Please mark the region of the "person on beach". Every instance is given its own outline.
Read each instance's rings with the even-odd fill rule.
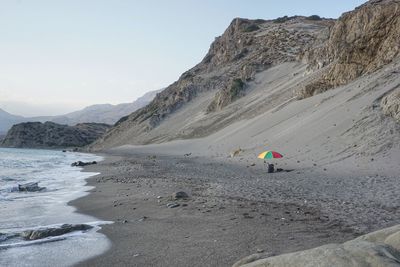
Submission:
[[[274,164],[271,164],[267,163],[268,169],[268,173],[273,173],[274,171]]]

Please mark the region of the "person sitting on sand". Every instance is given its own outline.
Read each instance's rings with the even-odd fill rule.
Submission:
[[[274,164],[269,164],[268,162],[267,166],[268,164],[268,173],[273,173],[274,171]]]

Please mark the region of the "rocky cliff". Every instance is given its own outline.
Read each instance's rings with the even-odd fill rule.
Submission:
[[[62,125],[51,122],[42,123],[38,122],[28,122],[14,125],[8,132],[0,144],[5,147],[28,148],[57,148],[80,147],[90,144],[107,131],[111,127],[107,124],[87,123],[78,124],[75,126]]]
[[[314,81],[307,85],[299,92],[299,96],[303,98],[311,96],[337,86],[346,84],[362,75],[371,73],[386,65],[399,56],[400,52],[400,0],[372,0],[350,12],[344,13],[330,29],[329,39],[318,46],[313,46],[305,53],[304,58],[309,64],[309,71],[321,70],[321,75]]]

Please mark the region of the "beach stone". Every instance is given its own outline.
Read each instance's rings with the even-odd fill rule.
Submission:
[[[176,203],[168,203],[166,206],[169,208],[175,208],[180,206],[180,204]]]
[[[189,196],[186,192],[180,191],[178,192],[177,192],[173,194],[172,193],[172,198],[177,200],[178,199],[185,199],[189,198]]]
[[[244,151],[240,148],[230,153],[230,157],[233,158],[237,156],[242,152]]]
[[[85,224],[78,224],[74,225],[70,224],[64,224],[59,227],[45,228],[41,229],[31,230],[24,231],[20,233],[20,236],[26,240],[34,240],[41,239],[53,236],[58,236],[69,233],[75,231],[83,231],[88,230],[93,228],[92,226]]]
[[[147,219],[149,218],[146,216],[144,216],[137,221],[141,221],[141,222],[146,220]]]
[[[88,162],[76,161],[78,162],[74,162],[70,165],[73,167],[81,167],[94,164],[98,164],[97,163],[96,161]]]
[[[362,267],[373,266],[399,266],[400,258],[400,225],[388,228],[362,236],[342,244],[329,244],[308,250],[285,254],[277,256],[260,259],[256,256],[251,255],[239,261],[233,266],[238,267],[257,267],[272,266],[277,267],[290,266],[319,267],[337,266],[352,267],[358,266]]]
[[[30,183],[22,184],[18,185],[18,191],[21,192],[36,192],[41,191],[47,188],[43,187],[39,187],[38,182],[32,182]]]

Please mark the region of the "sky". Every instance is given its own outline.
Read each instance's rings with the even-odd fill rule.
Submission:
[[[335,1],[305,0],[167,0],[34,0],[0,0],[0,108],[14,114],[26,116],[59,115],[79,109],[92,104],[109,103],[114,104],[131,102],[148,91],[164,88],[179,78],[182,73],[201,61],[207,52],[212,41],[223,32],[234,17],[271,19],[286,15],[311,15],[315,14],[325,17],[336,18],[366,1],[359,0],[339,0]]]

